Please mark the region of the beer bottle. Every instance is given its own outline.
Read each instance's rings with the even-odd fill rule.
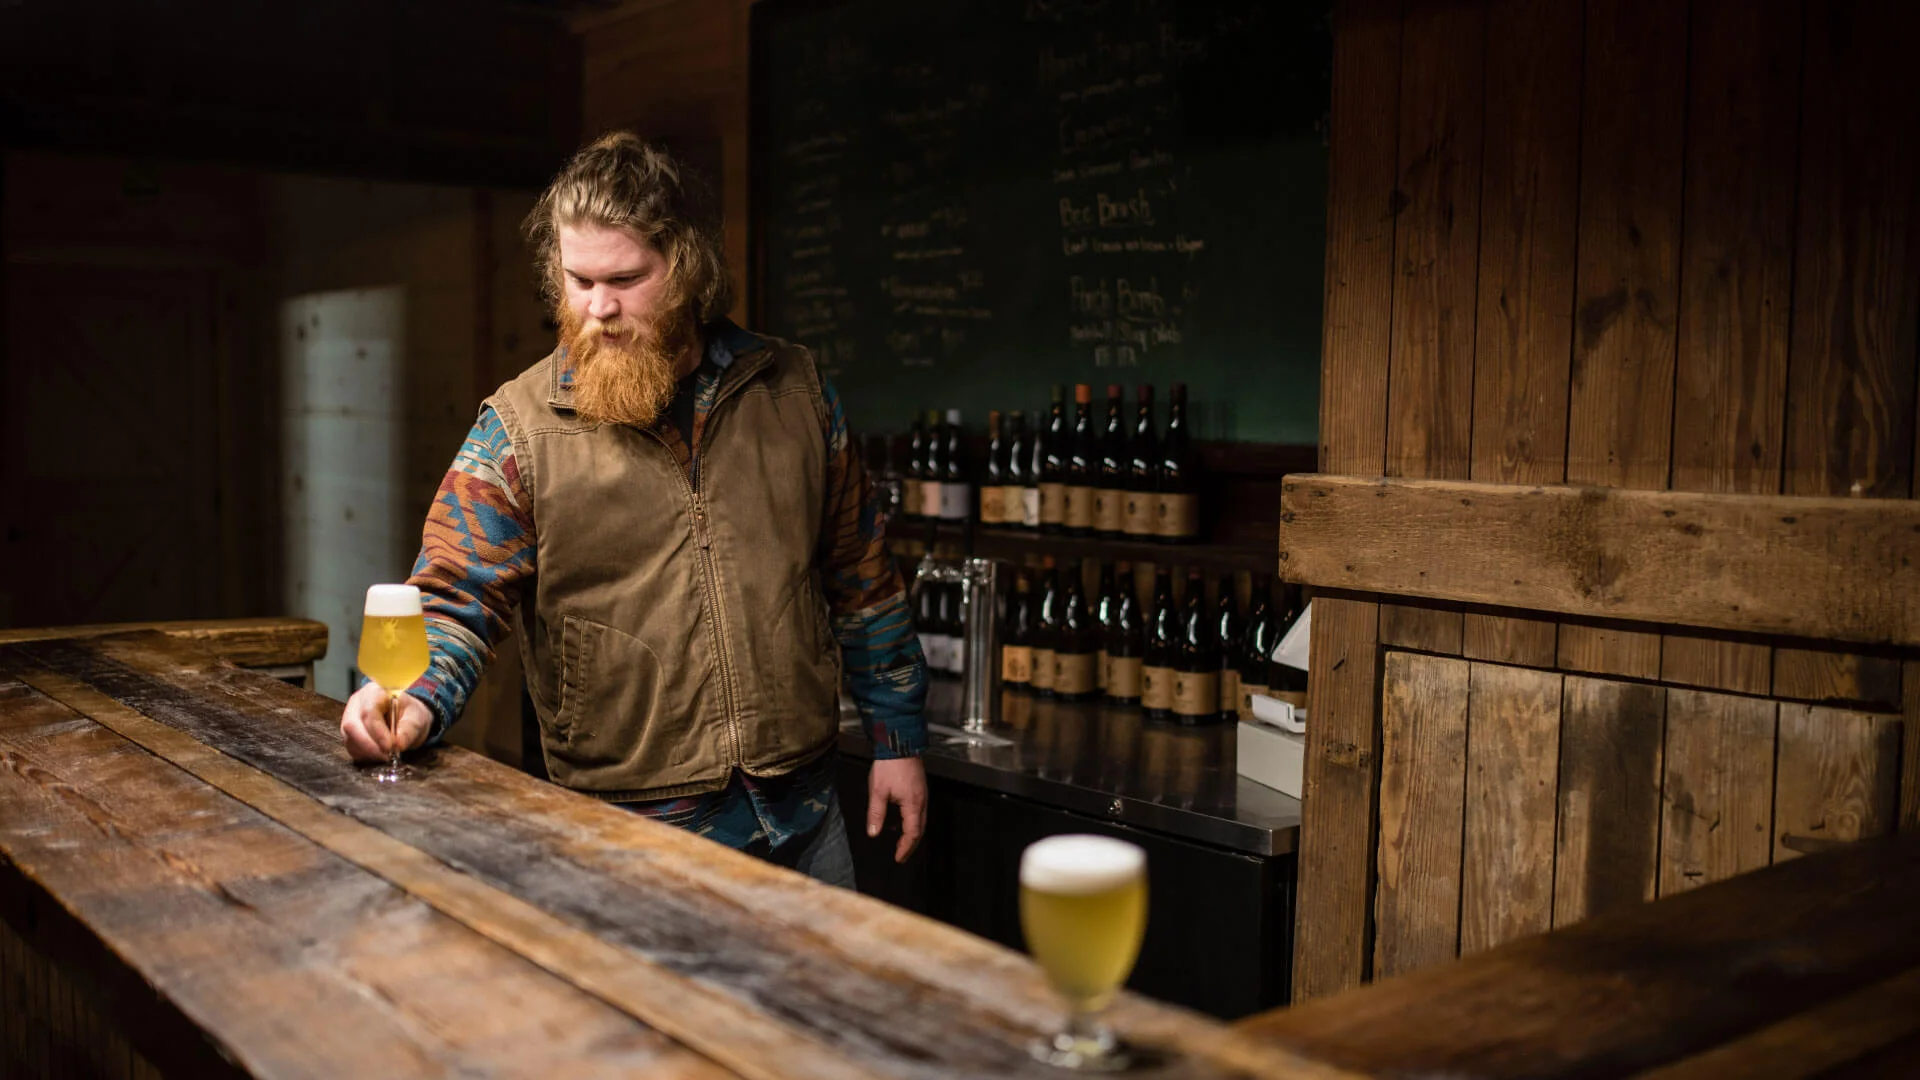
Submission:
[[[1127,473],[1123,525],[1124,534],[1129,538],[1146,539],[1156,536],[1158,445],[1154,424],[1153,388],[1150,384],[1137,387],[1138,406]]]
[[[1308,685],[1308,672],[1273,660],[1270,664],[1270,693],[1275,697],[1301,708],[1305,708]],[[1282,603],[1274,643],[1275,648],[1301,614],[1303,605],[1300,586],[1284,583],[1281,587]]]
[[[1033,611],[1031,585],[1026,569],[1021,567],[1015,574],[1013,590],[1009,597],[1002,633],[1002,687],[1024,691],[1031,691],[1033,652]]]
[[[1115,613],[1114,568],[1112,563],[1102,565],[1094,611],[1094,623],[1098,635],[1097,678],[1097,689],[1103,693],[1107,690],[1110,656],[1107,646],[1107,640]]]
[[[1185,543],[1197,540],[1199,535],[1199,518],[1195,463],[1186,416],[1186,388],[1184,383],[1172,383],[1169,395],[1169,419],[1160,454],[1156,480],[1156,537],[1164,542]]]
[[[1271,578],[1263,572],[1253,576],[1247,625],[1239,655],[1239,718],[1248,721],[1253,719],[1251,697],[1256,694],[1265,696],[1270,692],[1269,679],[1270,656],[1278,640],[1271,607]]]
[[[1242,644],[1242,627],[1236,603],[1234,575],[1228,574],[1218,580],[1219,593],[1215,618],[1216,636],[1220,659],[1220,685],[1218,707],[1223,719],[1236,719],[1239,715],[1239,663]]]
[[[926,440],[927,446],[922,487],[921,515],[925,519],[936,522],[940,517],[943,503],[942,494],[945,477],[945,434],[943,429],[942,414],[937,410],[929,410],[926,415],[927,436]]]
[[[1003,499],[1000,522],[1006,528],[1025,528],[1024,501],[1028,478],[1027,459],[1030,449],[1023,411],[1015,410],[1009,415],[1010,431],[1006,438],[1007,446],[1003,477]]]
[[[986,461],[981,481],[979,504],[979,523],[983,526],[996,526],[1001,524],[1004,504],[1004,483],[1006,467],[1006,446],[1003,438],[1002,415],[997,409],[988,412],[988,444]]]
[[[1061,592],[1059,630],[1055,643],[1055,659],[1054,696],[1066,700],[1086,700],[1097,695],[1097,654],[1099,635],[1093,624],[1086,600],[1081,565],[1076,561],[1063,567],[1059,573],[1065,579]]]
[[[1160,720],[1170,719],[1172,715],[1174,679],[1174,664],[1179,627],[1179,612],[1175,605],[1169,567],[1157,566],[1154,593],[1143,658],[1142,703],[1146,718]]]
[[[1044,440],[1040,473],[1040,530],[1046,533],[1059,533],[1065,528],[1065,498],[1067,463],[1070,455],[1069,440],[1071,432],[1064,411],[1065,386],[1056,385],[1052,389],[1048,423]]]
[[[1067,454],[1063,514],[1064,530],[1069,536],[1092,536],[1094,512],[1093,499],[1098,477],[1097,448],[1091,410],[1091,386],[1083,383],[1074,386],[1075,414]]]
[[[1106,417],[1101,435],[1097,477],[1094,498],[1094,530],[1096,535],[1108,539],[1118,539],[1124,536],[1125,493],[1128,466],[1125,425],[1122,415],[1123,403],[1123,388],[1117,384],[1107,386]]]
[[[1107,697],[1115,703],[1133,705],[1140,703],[1142,695],[1143,658],[1146,642],[1145,628],[1134,590],[1132,565],[1126,561],[1116,564],[1116,584],[1105,644],[1108,656]]]
[[[922,487],[925,473],[926,434],[921,414],[916,414],[912,422],[909,435],[909,456],[903,488],[901,515],[904,519],[917,521],[921,516],[923,501]]]
[[[1060,614],[1062,603],[1055,561],[1052,556],[1044,556],[1042,590],[1033,643],[1033,666],[1031,684],[1035,692],[1044,698],[1053,696],[1056,670],[1055,649],[1060,627]]]
[[[1211,723],[1219,719],[1219,685],[1220,659],[1211,614],[1207,609],[1204,580],[1199,570],[1189,570],[1184,607],[1179,622],[1179,634],[1174,661],[1174,683],[1172,709],[1176,722],[1191,725]]]

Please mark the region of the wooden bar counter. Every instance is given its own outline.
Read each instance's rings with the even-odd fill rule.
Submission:
[[[454,1075],[852,1077],[1059,1076],[1026,1057],[1026,1043],[1061,1018],[1061,1006],[1023,955],[869,898],[828,887],[451,747],[419,754],[410,782],[381,786],[349,763],[337,739],[338,703],[216,659],[200,645],[150,631],[0,644],[0,916],[4,916],[0,1075],[322,1076],[397,1077]],[[1150,1052],[1143,1075],[1328,1077],[1344,1074],[1187,1012],[1127,995],[1110,1012],[1115,1028]]]

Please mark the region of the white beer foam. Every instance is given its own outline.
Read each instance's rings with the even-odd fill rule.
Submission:
[[[374,617],[399,617],[418,616],[422,614],[421,599],[418,587],[400,584],[382,584],[369,587],[363,615]]]
[[[1098,835],[1072,834],[1048,837],[1026,847],[1021,860],[1020,879],[1022,885],[1036,891],[1055,894],[1087,895],[1112,889],[1144,876],[1145,851],[1131,843]]]

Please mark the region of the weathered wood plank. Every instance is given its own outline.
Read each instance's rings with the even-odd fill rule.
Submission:
[[[1395,274],[1394,245],[1403,3],[1399,0],[1354,0],[1334,7],[1327,245],[1319,433],[1321,470],[1374,477],[1385,474],[1390,328],[1380,313],[1392,311]],[[1374,871],[1378,604],[1335,599],[1316,604],[1309,706],[1321,720],[1309,731],[1306,755],[1292,986],[1294,1001],[1307,1000],[1358,985],[1367,977],[1371,935],[1370,906]]]
[[[1920,1031],[1920,969],[1915,969],[1874,984],[1815,1009],[1788,1018],[1733,1041],[1675,1063],[1640,1074],[1640,1080],[1716,1080],[1723,1077],[1741,1077],[1750,1080],[1796,1080],[1801,1077],[1834,1075],[1828,1070],[1854,1062]]]
[[[1781,704],[1771,858],[1777,861],[1894,830],[1897,815],[1902,721],[1898,717],[1795,704]]]
[[[1578,198],[1580,96],[1583,25],[1580,6],[1492,0],[1487,14],[1486,109],[1473,393],[1470,480],[1515,483],[1559,483],[1565,479],[1568,380],[1571,355]],[[1467,613],[1461,652],[1468,658],[1537,667],[1552,667],[1556,652],[1556,625],[1550,619]]]
[[[196,1024],[218,1033],[228,1055],[253,1072],[306,1071],[404,1076],[487,1069],[526,1074],[551,1069],[587,1075],[644,1064],[665,1076],[727,1076],[672,1042],[213,790],[103,728],[10,681],[0,688],[0,807],[0,841],[11,863],[67,906],[89,912],[88,928],[121,957],[140,957],[136,983],[154,985]],[[194,1038],[177,1016],[166,1047],[191,1075],[205,1063],[181,1058],[171,1043]],[[311,1010],[329,1017],[326,1025],[286,1024],[287,1016]],[[157,1039],[159,1024],[143,1013],[121,1020]],[[338,1027],[352,1027],[356,1037],[339,1046]]]
[[[1457,963],[1382,982],[1334,999],[1260,1015],[1238,1027],[1334,1065],[1377,1075],[1471,1076],[1489,1080],[1622,1076],[1678,1061],[1814,1010],[1920,966],[1920,920],[1912,917],[1920,891],[1920,836],[1875,840],[1775,866],[1500,947]],[[1878,999],[1890,1011],[1898,1002],[1891,996]]]
[[[1765,866],[1771,861],[1773,805],[1773,769],[1778,708],[1773,701],[1690,690],[1667,690],[1665,772],[1662,790],[1662,835],[1659,892],[1662,897]]]
[[[1469,956],[1518,937],[1546,932],[1553,925],[1556,819],[1559,788],[1561,709],[1564,677],[1557,673],[1474,662],[1469,675],[1466,804],[1459,952]]]
[[[325,657],[328,645],[327,624],[311,619],[291,617],[263,617],[214,620],[195,620],[0,629],[0,645],[26,641],[99,636],[141,630],[153,630],[200,644],[213,653],[239,665],[261,667],[303,664]]]
[[[1304,767],[1293,982],[1293,1000],[1304,1001],[1360,985],[1366,979],[1372,950],[1372,899],[1375,893],[1375,854],[1380,740],[1378,729],[1379,678],[1378,605],[1323,594],[1314,600],[1309,680],[1309,713],[1317,719],[1308,729]]]
[[[302,834],[353,846],[355,859],[384,860],[383,876],[408,882],[409,892],[629,1013],[649,994],[668,1033],[707,1054],[740,1071],[793,1077],[815,1069],[839,1075],[993,1073],[1036,1076],[1044,1070],[1024,1054],[1027,1041],[1058,1019],[1060,1004],[1025,957],[856,894],[834,889],[672,828],[532,780],[499,764],[450,748],[419,755],[417,783],[372,785],[346,764],[337,740],[337,704],[252,673],[192,661],[191,654],[156,637],[15,647],[106,697],[160,721],[147,735],[167,742],[168,724],[193,737],[167,750],[170,759],[244,788],[249,805],[300,818]],[[1277,1073],[1310,1065],[1222,1035],[1218,1025],[1126,996],[1112,1014],[1123,1034],[1162,1053],[1174,1074],[1209,1076],[1228,1070]],[[139,726],[112,706],[91,700],[90,713]],[[217,750],[218,761],[202,761],[196,748]],[[318,807],[347,810],[353,822]]]
[[[1463,827],[1466,780],[1469,662],[1389,651],[1386,655],[1382,695],[1380,798],[1379,881],[1375,903],[1377,926],[1374,961],[1375,977],[1387,977],[1454,959],[1459,954]]]
[[[1554,926],[1559,927],[1653,900],[1657,887],[1666,695],[1659,687],[1568,675],[1565,679],[1560,750],[1558,834],[1555,859]]]
[[[1920,501],[1731,495],[1600,488],[1295,475],[1283,483],[1280,541],[1282,576],[1326,588],[1406,595],[1574,615],[1898,645],[1920,644]]]
[[[1905,498],[1913,491],[1916,319],[1920,317],[1920,140],[1891,133],[1920,131],[1920,69],[1912,63],[1908,45],[1920,31],[1920,12],[1899,0],[1854,0],[1808,5],[1791,349],[1784,492]],[[1782,697],[1885,702],[1882,688],[1899,684],[1893,661],[1782,649],[1775,663],[1774,693]]]
[[[1388,417],[1385,471],[1390,476],[1467,478],[1470,468],[1481,153],[1484,101],[1481,55],[1485,44],[1485,12],[1482,0],[1408,0],[1403,22],[1397,193],[1401,201],[1396,217]],[[1457,610],[1384,604],[1379,631],[1382,644],[1458,655],[1462,645],[1462,616]]]
[[[1686,42],[1685,7],[1660,0],[1592,0],[1586,10],[1575,345],[1570,380],[1567,482],[1656,489],[1666,487],[1669,476],[1681,220]],[[1557,635],[1561,666],[1574,670],[1645,677],[1658,672],[1658,644],[1646,635],[1614,635],[1566,624]]]
[[[1355,0],[1334,7],[1325,311],[1319,432],[1321,469],[1331,473],[1376,476],[1385,474],[1390,339],[1388,322],[1380,315],[1393,309],[1397,163],[1401,70],[1402,0]]]
[[[1798,118],[1802,0],[1698,0],[1690,9],[1684,229],[1675,388],[1672,489],[1776,495],[1780,490],[1791,302],[1796,142],[1780,136]],[[1661,677],[1666,682],[1763,695],[1771,690],[1771,648],[1765,645],[1669,633],[1663,643]]]

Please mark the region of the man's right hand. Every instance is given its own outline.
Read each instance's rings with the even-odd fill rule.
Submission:
[[[394,735],[389,729],[387,717],[388,693],[376,683],[368,682],[350,697],[345,706],[340,729],[342,739],[353,761],[388,761]],[[402,750],[414,748],[424,742],[431,729],[432,717],[426,705],[410,694],[402,693],[398,695],[398,736]]]

